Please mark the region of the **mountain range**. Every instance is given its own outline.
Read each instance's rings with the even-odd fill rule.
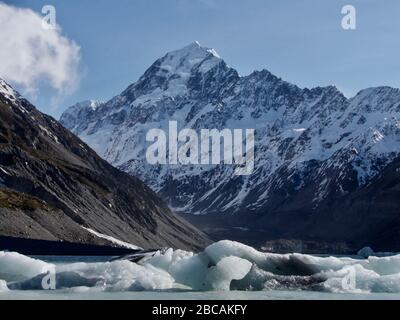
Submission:
[[[171,52],[154,62],[138,80],[108,102],[86,101],[68,108],[61,117],[60,122],[89,145],[106,161],[131,175],[139,177],[167,202],[172,210],[182,214],[190,214],[188,219],[216,238],[232,238],[260,247],[267,247],[270,240],[292,240],[330,245],[336,247],[350,248],[369,245],[384,249],[400,250],[399,231],[400,196],[399,190],[400,118],[400,90],[389,87],[368,88],[348,99],[335,86],[302,88],[283,80],[266,70],[257,71],[242,77],[220,57],[214,49],[206,48],[195,42],[179,50]],[[255,168],[253,174],[246,176],[235,176],[231,165],[150,165],[146,160],[146,134],[149,129],[158,128],[168,132],[169,121],[177,121],[179,129],[255,129]]]

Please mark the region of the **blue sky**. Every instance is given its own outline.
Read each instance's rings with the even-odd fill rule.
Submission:
[[[152,63],[167,52],[184,46],[196,40],[205,46],[214,48],[227,63],[238,70],[241,75],[247,75],[254,70],[267,69],[286,80],[303,87],[323,86],[334,84],[348,96],[352,96],[362,89],[371,86],[386,85],[400,87],[400,0],[325,0],[162,0],[13,0],[3,2],[19,7],[31,8],[39,13],[43,5],[53,4],[57,11],[57,22],[62,28],[62,34],[76,42],[81,47],[81,60],[79,70],[81,80],[78,88],[55,103],[53,98],[58,93],[48,85],[41,85],[37,93],[29,98],[42,110],[56,117],[68,106],[82,100],[93,99],[107,100],[137,80]],[[357,31],[344,31],[341,26],[341,8],[347,4],[355,5],[357,12]]]

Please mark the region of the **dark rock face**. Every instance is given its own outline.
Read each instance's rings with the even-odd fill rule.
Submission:
[[[361,247],[372,246],[377,251],[400,252],[400,157],[391,163],[374,179],[367,185],[343,196],[333,196],[321,202],[317,210],[308,202],[305,194],[300,194],[292,197],[290,201],[280,203],[257,214],[249,215],[245,212],[230,216],[228,220],[225,215],[215,215],[189,216],[189,221],[212,236],[214,240],[223,239],[229,239],[241,241],[270,252],[286,253],[291,252],[341,254],[355,254]]]
[[[371,183],[348,195],[325,205],[322,209],[321,221],[329,221],[330,232],[336,239],[340,237],[345,240],[354,239],[364,246],[371,244],[376,250],[383,251],[400,251],[400,158],[397,158],[384,169]],[[318,235],[320,238],[323,234],[321,229]]]
[[[195,43],[180,50],[171,52],[154,63],[139,80],[120,94],[94,110],[88,106],[73,107],[65,112],[60,121],[91,146],[107,161],[128,173],[140,177],[178,212],[199,215],[190,219],[207,229],[216,239],[225,238],[238,240],[262,247],[264,242],[280,239],[335,242],[334,248],[342,248],[345,240],[349,248],[385,243],[388,250],[399,249],[390,238],[378,240],[372,233],[385,232],[384,220],[391,226],[391,215],[386,213],[393,205],[372,203],[367,199],[356,204],[352,197],[374,185],[385,171],[400,155],[400,90],[388,87],[371,88],[360,91],[355,97],[347,98],[334,86],[303,89],[284,81],[266,70],[256,71],[247,76],[240,76],[212,50]],[[255,170],[251,176],[235,176],[231,166],[156,166],[148,164],[145,158],[146,144],[145,138],[148,128],[158,128],[168,132],[168,121],[177,121],[179,128],[204,129],[255,129]],[[368,212],[381,217],[383,223],[378,223]],[[357,226],[361,221],[365,228]]]
[[[99,233],[145,248],[168,246],[185,249],[196,249],[204,247],[208,240],[203,234],[182,219],[173,214],[160,198],[137,178],[128,175],[116,169],[103,160],[87,145],[67,130],[54,119],[41,113],[32,105],[1,80],[0,101],[0,235],[4,236],[105,245],[113,243],[92,234],[82,227],[94,230]]]

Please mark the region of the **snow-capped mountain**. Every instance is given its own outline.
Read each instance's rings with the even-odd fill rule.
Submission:
[[[140,177],[165,199],[174,210],[194,214],[190,220],[217,238],[229,238],[260,246],[268,239],[305,239],[356,240],[342,231],[355,235],[356,222],[363,224],[383,227],[367,231],[371,235],[358,234],[357,245],[369,245],[367,239],[376,237],[385,230],[385,225],[398,225],[391,214],[396,204],[390,210],[369,198],[352,202],[352,196],[375,186],[385,168],[391,165],[400,156],[400,90],[388,87],[369,88],[361,91],[355,97],[347,98],[334,86],[303,89],[282,80],[266,70],[256,71],[247,76],[241,76],[221,59],[215,51],[194,43],[182,49],[169,53],[154,63],[140,79],[119,95],[94,109],[84,105],[68,109],[61,118],[61,122],[94,148],[103,158],[124,171]],[[150,144],[145,138],[149,129],[160,128],[168,133],[168,123],[173,120],[177,121],[179,129],[192,128],[198,132],[202,129],[255,129],[255,168],[253,174],[246,176],[234,176],[234,167],[226,165],[209,166],[151,165],[146,162],[145,153]],[[232,227],[228,233],[221,232],[228,226]]]
[[[316,212],[326,204],[345,196],[367,185],[379,176],[380,172],[400,154],[400,90],[388,87],[369,88],[348,99],[334,86],[303,89],[282,80],[266,70],[256,71],[247,76],[240,76],[236,70],[228,66],[213,49],[204,48],[197,43],[193,43],[180,50],[171,52],[154,63],[140,79],[114,98],[93,108],[89,103],[79,104],[68,109],[61,118],[62,123],[95,149],[101,156],[112,164],[133,175],[138,175],[165,199],[175,210],[191,214],[232,213],[244,214],[253,213],[265,217],[277,212]],[[224,165],[208,166],[151,165],[146,162],[145,153],[149,144],[145,139],[147,130],[158,127],[168,132],[168,122],[176,119],[179,129],[188,128],[196,129],[255,129],[255,169],[253,174],[248,176],[234,176],[233,167]]]

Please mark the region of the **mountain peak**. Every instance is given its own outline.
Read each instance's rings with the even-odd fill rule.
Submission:
[[[122,100],[132,102],[139,96],[145,97],[145,101],[158,101],[161,96],[168,96],[173,97],[185,95],[187,93],[190,80],[200,75],[205,75],[216,67],[221,65],[223,69],[229,69],[214,49],[201,46],[199,42],[195,41],[178,50],[171,51],[153,63],[140,78],[139,80],[128,87],[121,95],[116,97],[110,101],[110,106]]]
[[[201,46],[198,41],[196,41],[180,49],[169,52],[161,61],[160,69],[169,73],[177,73],[182,75],[186,73],[190,73],[193,68],[198,67],[200,72],[206,72],[213,68],[215,65],[219,64],[222,60],[218,54],[214,49]]]
[[[216,58],[221,59],[221,58],[215,49],[207,47],[202,46],[198,41],[195,41],[191,43],[180,49],[170,52],[171,54],[180,52],[183,53],[189,53],[197,54],[202,53],[206,55],[212,54],[211,55]]]

